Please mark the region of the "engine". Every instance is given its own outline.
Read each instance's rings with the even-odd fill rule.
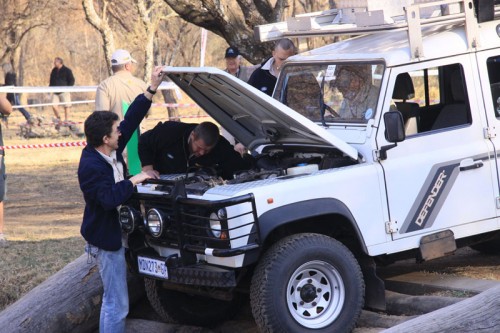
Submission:
[[[211,188],[216,186],[237,184],[278,177],[287,176],[287,169],[300,165],[317,165],[319,170],[327,169],[355,164],[356,162],[349,158],[341,155],[337,150],[330,150],[323,152],[285,151],[278,149],[266,151],[255,158],[255,164],[253,168],[248,170],[243,170],[235,173],[233,179],[224,179],[217,175],[217,171],[210,168],[191,168],[184,174],[162,175],[158,181],[153,181],[151,185],[146,184],[138,188],[140,192],[150,192],[171,193],[173,186],[173,182],[183,182],[186,194],[201,195]]]

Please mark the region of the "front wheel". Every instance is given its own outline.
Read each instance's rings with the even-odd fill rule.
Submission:
[[[342,244],[336,240],[320,234],[298,234],[286,238],[273,245],[266,253],[256,268],[252,281],[250,297],[253,315],[261,332],[313,332],[317,333],[336,332],[350,332],[354,327],[364,303],[364,283],[362,273],[358,263],[350,251]]]

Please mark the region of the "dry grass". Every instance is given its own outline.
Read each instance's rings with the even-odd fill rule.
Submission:
[[[82,147],[67,147],[65,148],[13,149],[6,151],[6,163],[8,192],[5,204],[5,221],[4,230],[11,245],[7,248],[0,248],[0,311],[18,299],[69,263],[83,254],[84,242],[79,232],[84,204],[77,180],[77,169]],[[38,139],[22,139],[17,134],[19,126],[24,120],[19,112],[14,112],[9,119],[9,129],[3,128],[5,145],[13,145],[79,141],[83,139],[67,137],[53,137]],[[162,108],[153,108],[149,118],[140,125],[143,130],[151,129],[158,121],[165,119],[167,112]],[[88,106],[81,105],[72,109],[71,120],[82,123],[91,111]],[[48,124],[52,118],[52,112],[50,108],[29,111],[43,117]],[[202,114],[198,108],[181,109],[181,115],[197,116]],[[193,123],[206,118],[190,118],[185,120]]]

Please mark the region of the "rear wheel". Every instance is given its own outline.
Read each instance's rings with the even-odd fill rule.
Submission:
[[[166,289],[161,286],[162,281],[148,278],[145,278],[145,288],[147,297],[153,308],[164,321],[172,323],[211,327],[221,322],[232,318],[236,313],[239,307],[241,298],[237,294],[232,301],[225,301]]]
[[[267,251],[262,260],[258,265],[252,280],[250,297],[253,315],[261,332],[313,332],[317,333],[336,332],[348,332],[353,329],[364,303],[364,283],[361,270],[356,260],[352,254],[343,244],[327,236],[316,234],[301,234],[288,237],[275,244]]]

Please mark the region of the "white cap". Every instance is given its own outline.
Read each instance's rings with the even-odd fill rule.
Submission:
[[[137,63],[137,61],[131,57],[130,53],[127,51],[122,49],[118,49],[112,54],[111,61],[111,65],[120,65],[125,64],[130,62],[135,63]]]

